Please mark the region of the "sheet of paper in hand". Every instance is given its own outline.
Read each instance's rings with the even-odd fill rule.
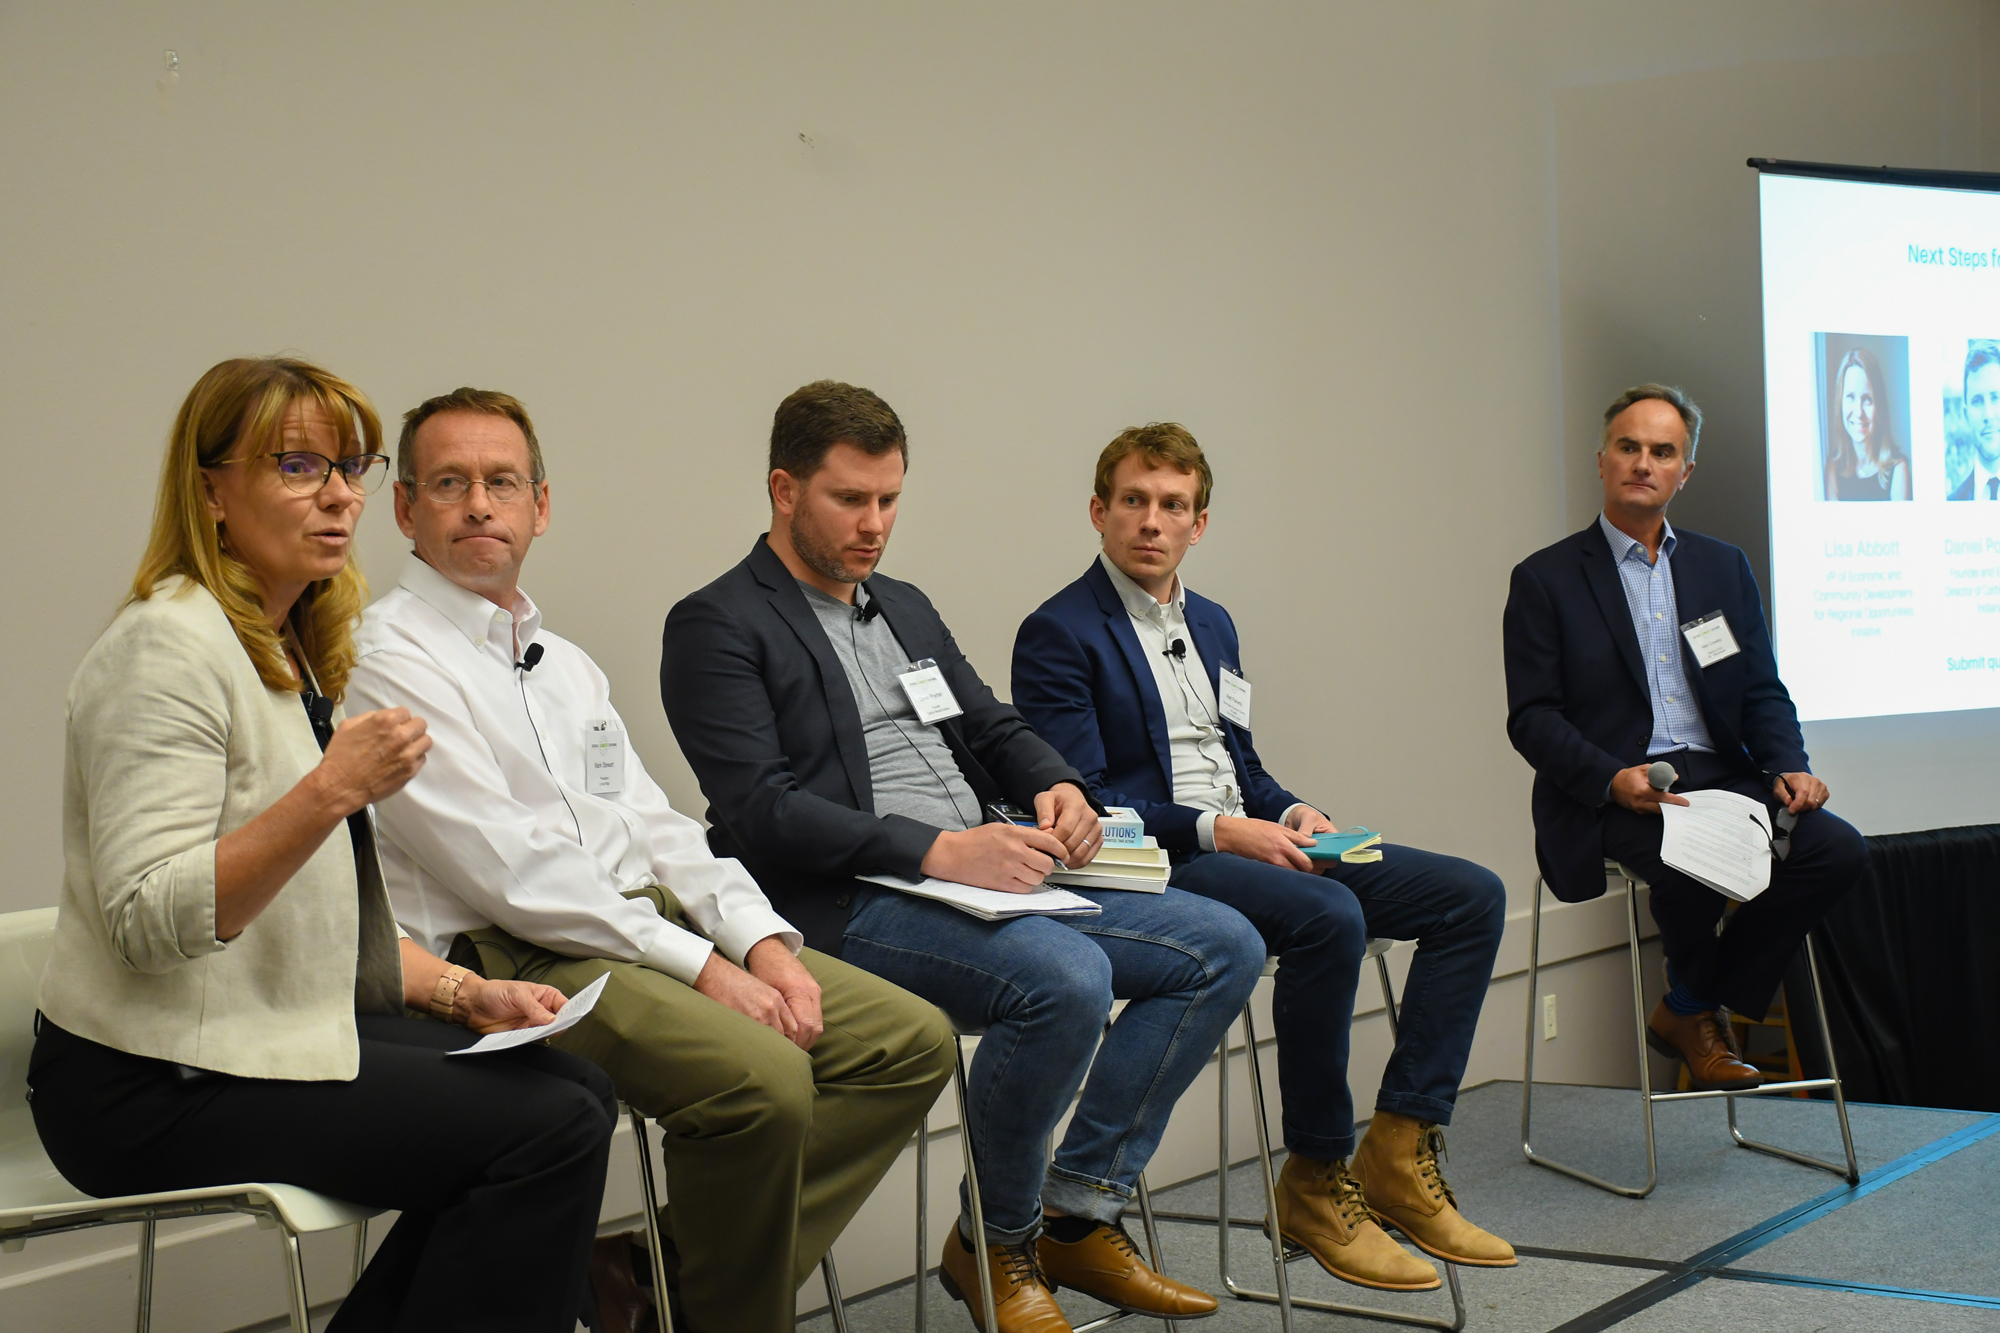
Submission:
[[[1771,870],[1771,819],[1765,803],[1727,790],[1703,790],[1684,793],[1688,806],[1661,804],[1664,825],[1660,854],[1663,862],[1730,898],[1747,903],[1769,886]]]
[[[586,1017],[604,990],[609,974],[605,973],[571,997],[550,1024],[489,1034],[470,1046],[448,1053],[455,1056],[480,1054],[509,1049],[545,1040],[575,1025]]]

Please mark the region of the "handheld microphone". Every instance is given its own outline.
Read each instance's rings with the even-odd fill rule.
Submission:
[[[1650,765],[1647,771],[1647,779],[1650,787],[1657,791],[1667,791],[1679,776],[1673,767],[1663,759]]]
[[[521,660],[515,663],[516,669],[525,672],[532,671],[544,654],[544,648],[539,642],[529,645]]]
[[[1178,662],[1184,662],[1187,654],[1187,647],[1184,639],[1176,638],[1168,649],[1163,650],[1163,655],[1171,656]]]

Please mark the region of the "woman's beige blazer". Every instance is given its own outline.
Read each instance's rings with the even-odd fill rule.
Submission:
[[[266,687],[213,596],[197,585],[170,578],[146,601],[125,606],[87,655],[68,690],[64,803],[65,877],[51,959],[43,976],[40,1003],[47,1017],[70,1032],[125,1052],[243,1076],[306,1080],[350,1080],[359,1068],[355,1012],[402,1013],[403,989],[396,931],[371,836],[358,859],[347,826],[335,830],[254,922],[228,944],[215,937],[215,842],[270,807],[318,763],[321,755],[299,695]]]

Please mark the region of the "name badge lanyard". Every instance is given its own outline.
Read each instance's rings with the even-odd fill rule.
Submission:
[[[932,773],[944,797],[949,801],[965,828],[975,827],[983,821],[978,818],[968,818],[951,787],[914,736],[905,730],[896,713],[881,696],[868,672],[860,666],[862,658],[858,640],[858,626],[861,621],[861,609],[857,601],[855,613],[849,623],[851,652],[857,671],[883,715],[904,739]],[[940,718],[961,715],[962,711],[933,659],[921,659],[917,662],[906,664],[906,670],[898,675],[899,684],[928,667],[937,677],[937,681],[950,705],[950,711]],[[905,683],[906,698],[921,720],[921,712]]]
[[[1180,687],[1186,709],[1191,721],[1195,721],[1194,705],[1200,705],[1201,717],[1197,725],[1212,734],[1215,742],[1227,754],[1226,740],[1223,735],[1221,719],[1212,711],[1193,686],[1189,674],[1185,655],[1177,655],[1168,650],[1165,654],[1173,664],[1172,670]],[[1237,791],[1232,759],[1230,768],[1226,773],[1221,760],[1211,752],[1207,757],[1211,765],[1215,785],[1229,794],[1230,800],[1240,808],[1240,795]]]
[[[573,806],[569,802],[559,777],[554,774],[543,743],[540,726],[527,692],[527,672],[533,669],[532,664],[525,666],[517,661],[512,668],[518,684],[525,718],[536,741],[538,753],[557,791],[558,795],[571,817],[577,841],[580,847],[587,846],[581,831],[580,821]],[[539,661],[541,654],[535,653],[535,660]]]

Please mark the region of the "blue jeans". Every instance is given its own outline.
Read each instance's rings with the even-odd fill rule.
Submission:
[[[986,922],[948,906],[882,889],[856,898],[841,957],[938,1005],[962,1031],[984,1030],[969,1073],[967,1118],[978,1167],[987,1239],[1015,1244],[1036,1234],[1043,1206],[1098,1221],[1113,1222],[1136,1192],[1136,1181],[1156,1148],[1175,1102],[1203,1066],[1259,978],[1266,952],[1256,929],[1230,907],[1171,889],[1162,894],[1084,891],[1105,910],[1099,916]],[[1081,1084],[1084,1092],[1052,1165],[1046,1164],[1044,1145]],[[1103,1030],[1114,997],[1129,1002],[1108,1033]],[[962,1230],[972,1236],[968,1196],[961,1186]]]
[[[1448,1125],[1503,931],[1505,889],[1495,874],[1466,860],[1386,844],[1380,863],[1331,865],[1320,875],[1221,853],[1201,853],[1174,869],[1170,884],[1236,908],[1258,928],[1270,952],[1280,958],[1273,997],[1285,1144],[1294,1153],[1320,1160],[1347,1158],[1355,1148],[1354,1107],[1347,1081],[1350,1029],[1366,939],[1372,936],[1419,941],[1401,1001],[1399,1035],[1376,1101],[1376,1108]]]

